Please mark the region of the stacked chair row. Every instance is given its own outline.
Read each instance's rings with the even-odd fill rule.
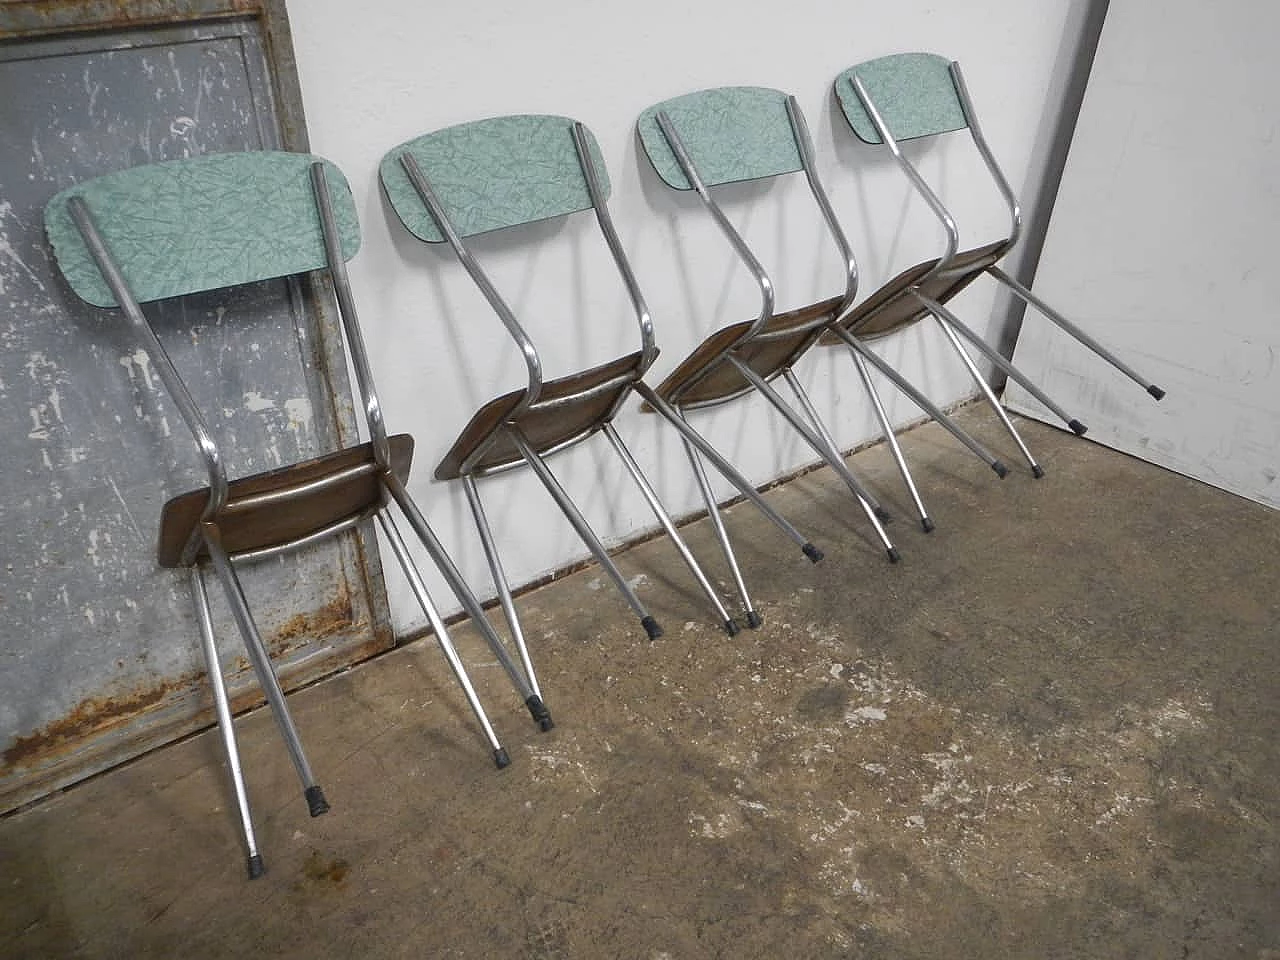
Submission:
[[[250,877],[263,873],[201,571],[210,565],[223,590],[315,817],[329,808],[308,761],[235,570],[236,565],[303,547],[374,518],[420,604],[499,767],[509,762],[411,554],[401,525],[407,525],[493,652],[538,726],[552,726],[478,487],[483,477],[525,465],[532,470],[619,590],[651,640],[662,632],[546,462],[550,455],[597,434],[605,435],[730,636],[739,628],[612,423],[633,394],[678,433],[728,565],[746,625],[762,624],[737,562],[707,471],[710,466],[816,563],[822,556],[688,420],[689,413],[758,392],[847,486],[892,562],[899,556],[883,525],[889,514],[851,471],[792,368],[818,342],[846,345],[926,532],[934,527],[870,376],[875,369],[1003,478],[1007,468],[866,344],[928,317],[937,322],[1038,477],[1044,473],[1000,407],[963,341],[1039,399],[1079,435],[1086,430],[947,309],[946,303],[983,273],[995,278],[1159,398],[1163,393],[1004,273],[997,265],[1019,238],[1018,204],[981,133],[958,64],[915,52],[874,60],[842,73],[834,92],[855,136],[886,148],[945,228],[947,247],[938,257],[913,266],[859,302],[857,261],[819,179],[807,125],[795,98],[766,88],[717,88],[667,100],[643,112],[636,127],[645,156],[663,182],[675,190],[694,191],[760,289],[758,314],[713,332],[655,387],[644,380],[659,353],[649,312],[608,212],[609,176],[597,141],[583,124],[560,116],[508,116],[463,124],[418,137],[387,152],[379,170],[382,187],[403,227],[421,241],[450,246],[518,347],[527,367],[527,383],[477,410],[435,470],[435,478],[462,482],[511,637],[504,642],[406,488],[414,440],[387,432],[345,267],[360,246],[360,232],[348,182],[334,164],[311,155],[271,152],[216,155],[126,169],[63,190],[45,209],[48,235],[68,285],[87,302],[123,313],[194,436],[208,472],[209,485],[166,502],[160,520],[158,563],[189,571],[201,641],[245,839]],[[208,290],[317,271],[330,280],[363,409],[367,442],[265,473],[229,479],[218,443],[140,304]],[[467,244],[477,234],[592,210],[635,312],[639,348],[610,362],[547,380],[537,347]],[[716,186],[802,172],[845,270],[845,285],[817,303],[777,312],[771,275],[712,196]],[[902,141],[966,129],[1010,209],[1009,236],[962,252],[955,220],[899,147]],[[794,405],[774,385],[780,378],[792,395]]]

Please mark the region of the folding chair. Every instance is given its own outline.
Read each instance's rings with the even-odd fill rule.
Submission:
[[[510,588],[478,493],[477,479],[526,464],[532,469],[589,550],[608,573],[652,640],[662,632],[545,461],[549,456],[600,432],[604,433],[731,636],[739,630],[615,428],[612,419],[633,391],[646,395],[642,377],[658,354],[648,310],[614,229],[606,204],[610,184],[597,142],[584,125],[560,116],[520,115],[477,120],[423,135],[389,150],[380,165],[381,180],[388,199],[405,228],[422,242],[449,244],[524,355],[528,384],[488,402],[472,417],[435,471],[437,480],[462,480],[510,630],[524,643]],[[543,365],[533,341],[481,267],[465,240],[470,236],[592,209],[634,307],[640,331],[640,349],[617,359],[555,379],[543,380]],[[731,480],[810,553],[821,554],[773,511],[732,467],[684,423],[677,422],[688,442],[698,445]],[[748,624],[758,626],[760,619],[743,590]]]
[[[72,289],[92,305],[121,310],[195,439],[208,474],[209,485],[173,498],[163,505],[157,558],[162,567],[187,567],[219,726],[231,773],[252,878],[265,870],[255,838],[224,680],[219,664],[202,567],[209,562],[221,584],[253,667],[296,768],[312,817],[329,808],[312,772],[236,572],[237,564],[273,557],[345,531],[376,515],[501,768],[509,763],[388,508],[393,500],[506,670],[533,715],[544,728],[552,723],[537,689],[526,651],[521,649],[522,667],[514,663],[405,488],[414,444],[410,435],[387,435],[361,337],[345,265],[361,242],[355,210],[345,178],[333,164],[305,154],[255,152],[209,156],[133,168],[88,181],[57,194],[46,207],[46,228],[61,269]],[[319,270],[330,274],[365,413],[369,442],[264,473],[229,480],[222,451],[140,304],[181,295]]]
[[[719,329],[703,340],[656,389],[656,395],[681,413],[723,403],[758,391],[848,487],[867,516],[891,563],[900,558],[883,527],[889,515],[846,465],[832,437],[791,367],[829,324],[853,303],[857,287],[857,263],[817,175],[808,127],[795,98],[777,90],[753,87],[724,87],[694,92],[655,105],[642,112],[636,128],[646,156],[662,181],[675,190],[694,190],[760,289],[761,307],[756,317]],[[828,299],[775,314],[775,287],[765,268],[709,192],[712,186],[768,178],[802,170],[846,271],[845,289]],[[789,405],[770,382],[781,374],[803,411]],[[732,547],[722,534],[721,545],[732,565]],[[686,448],[696,473],[702,472],[694,450]],[[711,494],[702,484],[710,508]]]
[[[1157,401],[1164,393],[998,267],[998,263],[1015,245],[1020,235],[1021,217],[1017,199],[983,136],[958,63],[927,53],[904,53],[869,61],[844,71],[835,82],[835,93],[851,130],[865,143],[887,145],[905,176],[944,226],[948,240],[943,256],[917,264],[899,274],[833,324],[827,341],[838,339],[850,347],[863,379],[868,384],[866,364],[871,363],[1003,477],[1003,467],[901,376],[864,346],[867,340],[884,336],[932,315],[1015,442],[1037,479],[1044,472],[1021,438],[960,339],[966,340],[997,368],[1023,386],[1079,436],[1087,430],[944,305],[985,272],[1139,384]],[[940,135],[966,128],[1011,215],[1009,236],[960,252],[958,226],[937,195],[902,152],[900,141]],[[897,457],[899,467],[923,517],[924,510],[904,459]],[[881,413],[882,428],[892,437],[892,429]]]

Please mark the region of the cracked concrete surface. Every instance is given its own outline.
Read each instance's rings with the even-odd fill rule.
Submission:
[[[806,957],[931,958],[1175,957],[1280,960],[1280,697],[1280,514],[1033,423],[1023,427],[1049,474],[1037,482],[1022,470],[1001,482],[935,427],[916,428],[902,438],[939,529],[926,536],[912,523],[887,451],[872,447],[851,462],[892,508],[902,564],[885,564],[841,482],[821,469],[770,492],[774,504],[825,548],[828,559],[813,567],[746,504],[728,514],[765,626],[726,638],[664,539],[622,552],[618,565],[667,630],[650,643],[598,568],[590,568],[518,600],[557,729],[539,734],[470,630],[457,637],[514,764],[496,772],[429,637],[291,696],[296,720],[334,810],[311,821],[269,717],[260,710],[237,721],[268,875],[248,882],[215,737],[205,734],[141,759],[0,822],[0,955],[18,957],[277,956],[602,958]],[[1012,463],[1011,446],[981,407],[965,408],[964,420]],[[713,578],[728,579],[705,522],[685,529]]]

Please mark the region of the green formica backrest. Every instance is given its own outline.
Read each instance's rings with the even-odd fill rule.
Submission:
[[[411,153],[459,235],[464,237],[577,212],[593,206],[572,134],[573,119],[551,115],[512,115],[469,122],[419,136],[390,150],[380,162],[380,178],[388,199],[405,228],[424,242],[441,242],[446,239],[410,181],[400,159],[405,152]],[[609,196],[610,183],[598,143],[588,129],[586,139],[604,198]]]
[[[904,53],[884,57],[857,65],[841,73],[835,82],[835,92],[848,122],[858,138],[870,145],[883,142],[852,85],[853,74],[857,75],[894,138],[901,141],[964,129],[968,124],[950,72],[950,62],[947,58],[927,53]]]
[[[81,196],[135,299],[144,302],[295,274],[326,267],[325,249],[310,176],[310,166],[320,158],[305,154],[278,152],[247,152],[210,155],[131,168],[92,179],[60,192],[46,205],[44,222],[60,268],[76,295],[99,307],[117,306],[114,299],[67,208],[68,199]],[[348,183],[338,167],[323,160],[345,260],[354,256],[360,245],[359,226]]]
[[[647,157],[662,180],[677,190],[691,189],[657,121],[657,113],[665,111],[692,160],[695,171],[707,186],[763,178],[802,170],[802,162],[786,108],[787,95],[779,90],[754,87],[722,87],[691,93],[659,103],[643,111],[637,122],[637,132]]]

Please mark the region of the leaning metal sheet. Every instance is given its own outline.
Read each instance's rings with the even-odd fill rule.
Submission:
[[[40,212],[48,198],[66,186],[113,169],[189,155],[277,147],[271,90],[253,20],[0,46],[0,357],[0,623],[0,812],[184,732],[203,721],[209,709],[186,573],[156,567],[155,546],[160,507],[168,497],[204,483],[199,459],[181,418],[118,314],[85,306],[61,281],[45,239]],[[348,401],[328,395],[316,319],[308,316],[298,284],[275,281],[227,292],[160,302],[147,307],[165,344],[227,451],[231,477],[267,469],[331,448]],[[286,670],[301,679],[373,642],[359,550],[346,540],[256,565],[245,573],[246,588],[264,636]],[[242,704],[253,694],[233,623],[212,583],[220,647]]]

